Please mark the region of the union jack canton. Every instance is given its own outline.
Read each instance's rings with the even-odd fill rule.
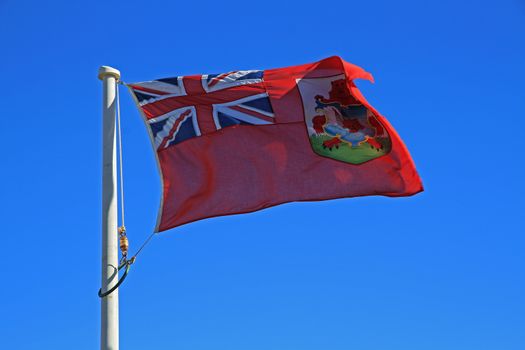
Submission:
[[[214,74],[176,77],[131,84],[128,86],[140,107],[149,130],[154,147],[159,151],[189,139],[215,132],[221,129],[238,125],[257,125],[274,124],[274,113],[267,93],[263,83],[264,70],[243,70],[219,74]]]

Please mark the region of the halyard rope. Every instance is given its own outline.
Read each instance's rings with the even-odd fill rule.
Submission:
[[[151,239],[155,234],[155,232],[154,232],[150,234],[150,235],[145,241],[135,254],[134,254],[130,260],[132,260],[134,261],[135,259],[144,247],[148,244]]]
[[[119,161],[120,183],[121,215],[122,227],[125,227],[125,221],[124,198],[124,182],[123,169],[122,134],[121,128],[120,105],[119,90],[119,86],[117,83],[116,88],[116,93],[117,115],[118,141],[119,155]]]
[[[120,110],[119,85],[128,85],[119,80],[116,86],[116,108],[117,120],[118,142],[119,156],[118,160],[119,164],[120,182],[120,188],[119,188],[121,204],[121,220],[122,224],[118,229],[119,238],[122,255],[118,268],[118,271],[125,267],[124,275],[122,275],[114,286],[105,292],[99,289],[98,294],[101,299],[107,296],[117,289],[123,282],[127,276],[131,266],[135,261],[137,256],[148,243],[155,234],[155,231],[148,237],[133,256],[129,260],[127,257],[128,249],[129,245],[126,232],[125,224],[124,189],[123,162],[121,121]]]
[[[116,86],[116,92],[117,114],[117,120],[119,151],[119,159],[120,181],[120,186],[121,208],[121,216],[122,224],[119,232],[123,230],[123,234],[126,235],[125,221],[124,198],[124,181],[123,172],[122,139],[121,123],[120,108],[119,85],[129,86],[124,82],[120,80]],[[144,242],[138,250],[129,260],[133,263],[138,255],[142,250],[149,242],[155,234],[154,231]]]

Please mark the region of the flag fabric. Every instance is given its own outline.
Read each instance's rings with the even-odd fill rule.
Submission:
[[[338,57],[331,57],[314,63],[277,69],[259,70],[242,70],[219,74],[182,76],[130,84],[128,86],[140,110],[151,139],[162,181],[161,203],[155,231],[159,232],[187,223],[205,218],[250,212],[291,201],[312,201],[369,195],[408,196],[422,191],[422,184],[408,151],[400,138],[386,119],[367,102],[354,83],[354,79],[366,79],[372,81],[372,75]]]

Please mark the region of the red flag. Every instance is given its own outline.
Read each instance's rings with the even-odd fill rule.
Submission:
[[[155,232],[161,231],[204,218],[250,212],[291,201],[311,201],[370,195],[407,196],[422,191],[422,185],[408,151],[390,124],[364,98],[354,83],[354,79],[373,80],[370,74],[338,57],[331,57],[315,63],[278,69],[234,71],[228,73],[177,77],[132,84],[128,85],[141,111],[155,151],[162,180],[162,200]]]

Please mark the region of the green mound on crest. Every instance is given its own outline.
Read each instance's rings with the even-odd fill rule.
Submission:
[[[310,142],[315,153],[316,153],[322,156],[349,163],[354,164],[360,164],[384,155],[390,150],[391,146],[390,140],[386,138],[376,139],[384,148],[378,150],[370,146],[368,143],[364,142],[357,147],[352,148],[348,143],[344,142],[339,144],[339,148],[333,147],[331,150],[323,147],[323,142],[332,139],[333,137],[326,135],[320,135],[316,136],[310,136]]]

